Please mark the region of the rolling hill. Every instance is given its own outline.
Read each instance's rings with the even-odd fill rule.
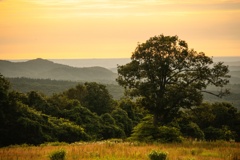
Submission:
[[[43,59],[38,58],[38,59],[31,60],[24,62],[13,62],[2,60],[0,60],[0,72],[3,76],[11,78],[18,77],[22,77],[38,79],[64,80],[77,81],[93,81],[98,82],[111,83],[115,82],[115,80],[117,76],[117,74],[105,68],[101,67],[85,67],[81,68],[73,67],[61,64],[55,63],[51,61]]]

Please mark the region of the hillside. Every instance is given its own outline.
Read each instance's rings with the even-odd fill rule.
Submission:
[[[14,78],[15,77],[24,77],[38,79],[45,79],[60,80],[81,81],[85,81],[106,82],[104,83],[114,82],[117,75],[117,74],[105,68],[101,67],[90,67],[78,68],[65,65],[61,64],[55,63],[51,61],[39,58],[39,59],[30,60],[25,62],[13,62],[2,60],[0,60],[0,72],[3,76],[8,77]]]
[[[60,93],[65,91],[69,89],[70,88],[72,88],[79,84],[83,84],[83,82],[69,81],[60,80],[40,79],[20,78],[6,78],[10,81],[11,85],[11,89],[24,93],[26,93],[32,91],[37,91],[42,93],[48,96],[50,96],[55,93]],[[106,87],[109,92],[113,97],[113,98],[117,100],[121,98],[124,94],[124,88],[116,84],[105,84]]]

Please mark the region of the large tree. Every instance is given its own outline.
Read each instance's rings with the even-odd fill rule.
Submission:
[[[158,36],[152,37],[144,43],[138,44],[132,55],[130,63],[118,67],[118,75],[117,82],[127,90],[129,95],[139,98],[142,104],[147,110],[154,115],[154,124],[157,125],[159,121],[163,124],[170,122],[178,113],[181,108],[190,108],[193,106],[199,105],[202,101],[204,92],[221,97],[229,91],[221,89],[229,82],[228,67],[221,62],[215,64],[213,60],[202,52],[197,52],[192,49],[189,49],[187,43],[176,36],[168,36],[160,35]],[[207,85],[213,85],[220,88],[218,93],[214,93],[207,90]]]

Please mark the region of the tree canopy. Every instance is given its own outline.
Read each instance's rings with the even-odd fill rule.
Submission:
[[[111,95],[109,93],[105,86],[101,84],[99,84],[95,82],[87,82],[83,84],[78,84],[75,88],[71,88],[65,92],[65,95],[70,99],[75,99],[80,101],[83,106],[88,108],[91,112],[94,112],[98,114],[99,115],[109,112],[114,108],[114,102]]]
[[[229,82],[228,67],[221,62],[217,63],[213,62],[212,58],[205,55],[205,53],[196,51],[188,48],[188,44],[183,40],[179,39],[178,36],[168,36],[160,35],[152,37],[144,43],[138,44],[132,55],[130,63],[118,67],[118,75],[117,82],[122,86],[124,86],[130,96],[139,98],[141,103],[148,111],[154,115],[154,123],[156,126],[159,121],[163,124],[170,122],[178,113],[181,108],[189,108],[201,104],[203,97],[203,92],[215,95],[216,96],[221,97],[228,93],[228,90],[221,89]],[[218,92],[210,92],[206,89],[208,85],[213,85],[220,88]]]

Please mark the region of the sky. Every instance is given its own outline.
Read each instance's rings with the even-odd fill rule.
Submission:
[[[151,37],[162,34],[166,36],[172,36],[176,35],[181,39],[186,41],[189,47],[199,52],[203,52],[210,56],[240,56],[240,0],[138,0],[0,0],[0,59],[31,59],[38,58],[53,59],[120,58],[130,58],[138,43],[143,43]]]

